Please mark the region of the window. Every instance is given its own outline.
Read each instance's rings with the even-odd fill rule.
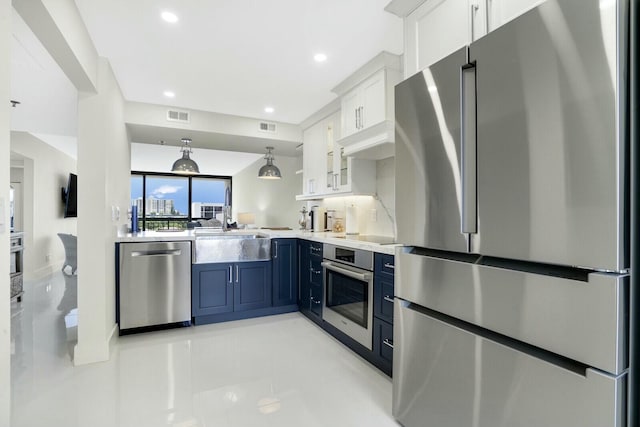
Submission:
[[[186,229],[189,222],[193,220],[207,220],[216,219],[222,222],[222,215],[225,199],[230,207],[231,195],[231,177],[223,176],[207,176],[199,175],[195,177],[173,174],[132,172],[131,181],[131,204],[137,206],[140,230]]]

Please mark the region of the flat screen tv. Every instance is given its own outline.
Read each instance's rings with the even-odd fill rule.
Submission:
[[[70,172],[68,180],[67,187],[62,189],[62,197],[64,204],[64,218],[73,217],[77,217],[77,175]]]

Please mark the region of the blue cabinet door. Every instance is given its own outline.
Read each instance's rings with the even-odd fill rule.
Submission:
[[[298,303],[300,311],[304,313],[310,311],[310,277],[309,242],[301,239],[297,241],[298,251]]]
[[[233,307],[235,312],[258,309],[272,306],[271,277],[271,262],[267,261],[236,263],[234,265],[233,279],[234,293],[234,303]]]
[[[297,304],[298,292],[297,242],[296,239],[273,239],[271,248],[272,260],[273,305],[278,306],[293,305]]]
[[[232,312],[234,307],[234,302],[233,298],[234,290],[232,282],[232,263],[213,263],[211,264],[198,264],[192,266],[192,316],[199,316]]]

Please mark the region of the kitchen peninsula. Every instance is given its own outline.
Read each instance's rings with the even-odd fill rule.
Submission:
[[[384,372],[391,376],[393,343],[394,252],[397,246],[389,236],[345,235],[341,233],[259,229],[224,232],[218,229],[198,229],[183,231],[151,231],[123,234],[117,239],[117,316],[121,335],[159,329],[216,323],[299,311],[317,325]],[[136,262],[140,271],[132,272]]]

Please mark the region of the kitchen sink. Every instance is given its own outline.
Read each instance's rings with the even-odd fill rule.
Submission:
[[[195,247],[193,257],[194,264],[225,262],[260,261],[270,259],[270,238],[266,235],[255,233],[229,232],[202,230],[196,230]]]

